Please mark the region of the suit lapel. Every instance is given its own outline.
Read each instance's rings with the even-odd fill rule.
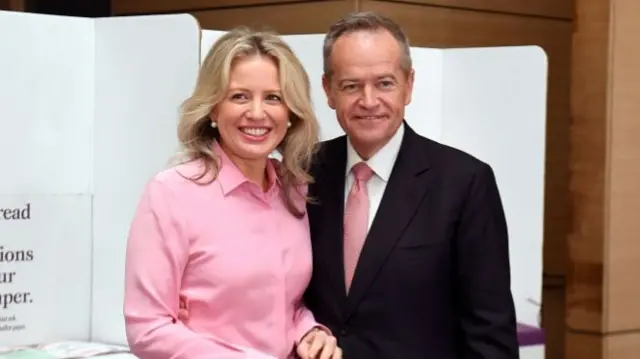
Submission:
[[[322,218],[321,237],[318,245],[321,249],[322,255],[317,257],[327,261],[325,264],[328,272],[331,285],[332,294],[339,304],[338,313],[339,315],[346,299],[346,289],[344,279],[343,252],[343,229],[344,197],[346,158],[346,137],[343,136],[327,144],[319,153],[321,171],[318,175],[316,187],[319,191],[317,198]]]
[[[427,191],[429,176],[429,166],[424,147],[420,144],[421,138],[405,123],[405,133],[399,153],[391,175],[359,259],[345,308],[345,321],[352,314],[378,273],[402,233],[413,217]],[[342,257],[342,250],[340,250],[340,260]]]

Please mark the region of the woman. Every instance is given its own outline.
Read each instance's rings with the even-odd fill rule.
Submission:
[[[317,143],[318,125],[312,110],[309,79],[301,64],[288,46],[277,35],[237,29],[222,36],[213,46],[203,63],[193,95],[183,103],[178,136],[184,150],[184,159],[179,165],[158,174],[148,183],[132,222],[127,251],[124,313],[128,340],[133,353],[141,359],[290,358],[296,354],[302,358],[341,359],[341,352],[327,329],[317,324],[312,315],[301,303],[301,297],[310,279],[312,261],[306,205],[306,186],[311,180],[306,171]],[[178,320],[180,300],[188,306],[189,321]],[[276,149],[282,154],[282,163],[267,157]]]

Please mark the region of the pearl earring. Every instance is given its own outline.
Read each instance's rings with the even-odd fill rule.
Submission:
[[[289,121],[287,125],[288,128],[291,127],[292,123]]]
[[[212,128],[216,128],[217,127],[217,123],[213,121],[212,121],[210,125]]]

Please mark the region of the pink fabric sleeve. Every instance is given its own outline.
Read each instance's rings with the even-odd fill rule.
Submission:
[[[271,356],[246,348],[227,343],[212,336],[195,333],[177,320],[181,277],[188,260],[189,252],[189,243],[176,213],[181,208],[166,186],[156,180],[147,185],[131,224],[126,253],[124,312],[127,337],[132,353],[141,359],[263,359],[276,359]]]
[[[295,338],[297,338],[295,344],[297,345],[303,339],[306,334],[314,328],[317,328],[326,331],[330,335],[332,335],[330,330],[326,327],[318,323],[309,309],[308,309],[301,303],[300,306],[297,310],[295,317]]]
[[[323,325],[317,322],[314,317],[310,310],[301,303],[297,311],[295,319],[296,341],[296,345],[302,341],[302,338],[314,328],[317,328],[326,332],[331,336],[331,330]]]

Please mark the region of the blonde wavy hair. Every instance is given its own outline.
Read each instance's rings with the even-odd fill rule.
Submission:
[[[211,113],[227,93],[231,69],[235,60],[253,56],[265,56],[273,60],[278,67],[281,89],[284,101],[289,111],[290,126],[283,140],[276,148],[282,156],[282,165],[278,167],[278,175],[283,187],[283,199],[289,211],[297,217],[304,217],[304,209],[297,208],[293,199],[294,193],[308,201],[306,196],[299,192],[299,186],[312,183],[313,179],[308,172],[318,142],[319,126],[312,107],[309,77],[300,61],[287,44],[274,32],[259,32],[241,26],[226,33],[216,41],[208,53],[200,69],[195,88],[191,96],[184,101],[180,109],[180,120],[178,126],[178,136],[181,146],[181,162],[202,161],[204,170],[197,176],[188,179],[200,184],[210,183],[216,179],[219,168],[219,161],[212,148],[213,141],[220,139],[219,131],[211,126]],[[206,175],[211,175],[210,181],[202,181]]]

